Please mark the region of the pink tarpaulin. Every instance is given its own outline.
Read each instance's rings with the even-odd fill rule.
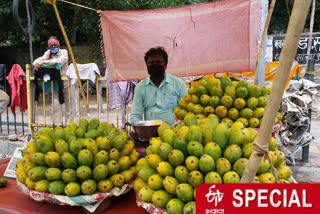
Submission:
[[[194,76],[218,72],[241,71],[254,71],[259,44],[258,39],[261,28],[260,23],[262,12],[260,0],[225,0],[223,1],[173,8],[136,11],[102,11],[100,21],[101,21],[102,39],[104,46],[105,59],[109,73],[110,82],[130,80],[141,80],[148,76],[144,60],[144,54],[149,48],[157,46],[162,46],[167,50],[169,57],[167,72],[179,77]]]

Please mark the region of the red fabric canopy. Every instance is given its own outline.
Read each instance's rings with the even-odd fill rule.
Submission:
[[[162,46],[167,50],[169,57],[168,67],[167,72],[179,77],[194,76],[218,72],[241,71],[254,71],[259,44],[258,39],[261,28],[260,24],[262,13],[262,8],[260,0],[226,0],[222,1],[174,8],[134,11],[103,11],[100,18],[102,33],[101,31],[105,59],[109,72],[109,77],[111,82],[130,80],[139,80],[144,79],[148,75],[143,57],[145,52],[152,47],[158,46]]]

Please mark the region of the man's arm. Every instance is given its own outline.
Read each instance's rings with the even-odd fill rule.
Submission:
[[[35,60],[34,59],[33,65],[36,71],[37,70],[38,70],[46,59],[48,59],[49,53],[49,51],[46,51],[43,56],[40,57]]]
[[[182,82],[184,81],[180,79],[179,78],[180,82],[179,96],[178,99],[179,99],[183,98],[187,93],[188,91],[186,87],[184,82]]]
[[[144,108],[143,101],[142,90],[140,86],[138,84],[135,89],[134,95],[131,112],[130,115],[130,121],[131,123],[143,120]]]
[[[61,51],[60,49],[61,55],[57,58],[47,59],[43,61],[43,64],[52,65],[58,64],[62,65],[68,62],[68,54],[67,50],[62,49]]]

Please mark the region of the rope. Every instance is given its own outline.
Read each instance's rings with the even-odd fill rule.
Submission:
[[[99,10],[88,7],[78,4],[64,0],[57,0],[59,1],[74,5],[80,7],[94,11],[98,12]]]
[[[274,175],[276,183],[278,183],[278,180],[276,174],[276,170],[272,163],[270,158],[269,156],[269,152],[268,145],[261,145],[259,144],[255,141],[253,144],[253,149],[257,152],[261,154],[264,154],[264,158],[268,160],[270,164],[272,170],[272,174]]]

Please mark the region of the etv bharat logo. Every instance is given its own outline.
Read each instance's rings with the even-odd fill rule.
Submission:
[[[218,190],[214,191],[215,187],[215,185],[213,185],[209,188],[209,192],[206,195],[207,201],[210,203],[214,202],[215,203],[215,207],[222,201],[224,193],[222,193]]]

